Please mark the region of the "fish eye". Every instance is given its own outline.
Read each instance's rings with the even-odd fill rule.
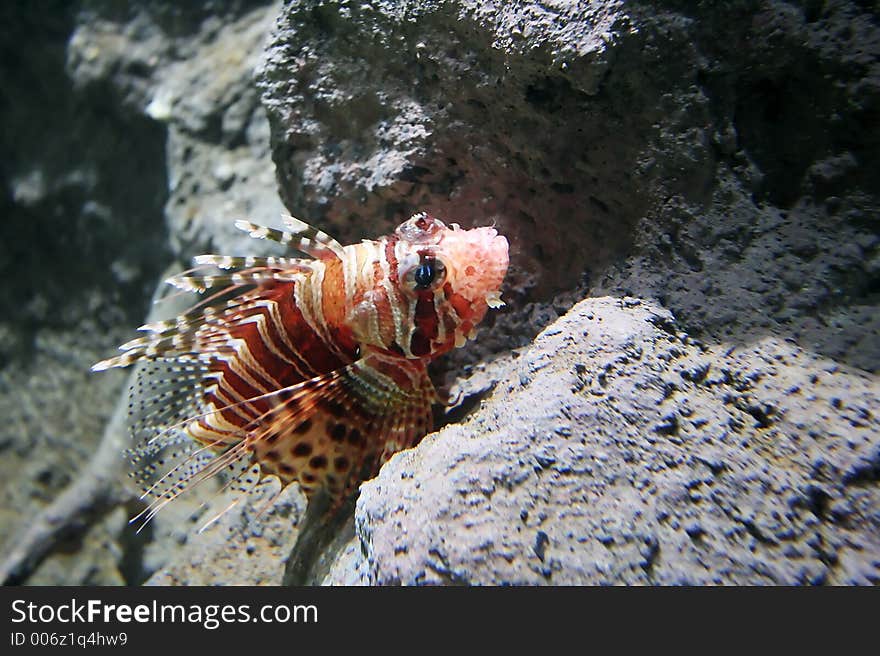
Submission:
[[[415,290],[426,290],[435,287],[445,279],[446,272],[446,268],[442,261],[432,257],[423,257],[420,263],[412,269],[410,274]]]
[[[414,273],[414,278],[417,287],[426,288],[432,283],[436,275],[436,271],[432,263],[423,263],[417,267]]]

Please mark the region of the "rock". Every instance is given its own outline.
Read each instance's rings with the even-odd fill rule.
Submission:
[[[510,274],[509,288],[514,295],[536,287],[545,295],[573,287],[572,273],[599,267],[626,249],[635,220],[643,210],[643,195],[627,183],[640,150],[652,130],[653,118],[610,106],[604,90],[619,50],[636,29],[618,2],[581,6],[569,4],[515,6],[474,2],[410,4],[390,1],[365,4],[290,2],[283,9],[257,77],[272,128],[272,149],[285,205],[322,222],[324,228],[349,240],[366,232],[385,233],[418,207],[466,225],[493,222],[514,240],[518,265]],[[622,78],[645,62],[620,62]]]
[[[0,138],[3,220],[0,224],[0,271],[5,279],[0,292],[0,414],[3,418],[0,476],[4,482],[0,531],[4,555],[9,537],[21,530],[87,466],[116,403],[125,375],[120,373],[99,379],[90,375],[88,367],[142,319],[168,250],[161,221],[165,176],[161,131],[148,120],[119,109],[105,98],[83,94],[66,74],[66,42],[75,27],[76,7],[68,4],[50,11],[34,4],[0,8],[4,47],[0,77],[6,100],[0,109],[4,131]],[[66,545],[66,551],[36,574],[33,580],[42,584],[119,583],[122,579],[117,567],[122,548],[110,548],[125,523],[109,517],[81,541]]]
[[[122,12],[110,6],[81,10],[68,50],[69,69],[76,85],[85,89],[110,87],[124,107],[163,126],[168,197],[164,209],[172,250],[183,262],[210,249],[228,253],[251,247],[246,236],[233,228],[234,219],[247,218],[277,222],[283,209],[275,191],[274,169],[269,157],[268,126],[252,78],[264,37],[279,8],[273,2],[236,3],[214,13],[203,8],[159,3],[146,7],[135,3]]]
[[[297,487],[289,487],[267,508],[266,504],[278,493],[277,486],[269,484],[267,489],[255,495],[248,506],[243,505],[223,515],[215,526],[196,534],[194,528],[203,525],[210,516],[206,513],[189,521],[184,544],[171,548],[155,574],[147,580],[146,585],[276,585],[280,583],[286,558],[295,544],[298,535],[297,524],[305,509],[305,497]]]
[[[682,333],[672,335],[657,325],[675,325],[669,312],[652,302],[604,297],[584,300],[540,335],[484,401],[478,414],[426,438],[419,447],[395,455],[375,479],[362,486],[355,522],[370,584],[466,583],[471,584],[805,584],[819,579],[832,584],[877,583],[880,570],[865,554],[878,554],[876,458],[880,450],[878,419],[867,413],[880,402],[880,383],[872,376],[834,363],[777,338],[767,338],[735,349],[697,346]],[[672,412],[684,418],[675,433],[657,432],[656,425]],[[846,389],[850,410],[835,410],[828,402]],[[521,385],[520,373],[539,360],[548,362]],[[688,373],[711,362],[710,374],[696,383]],[[560,420],[572,423],[572,435],[563,437],[552,429]],[[591,392],[592,380],[601,376],[602,396]],[[552,452],[552,462],[536,467],[535,458]],[[816,382],[790,393],[792,380]],[[829,509],[833,504],[845,509],[837,517]]]

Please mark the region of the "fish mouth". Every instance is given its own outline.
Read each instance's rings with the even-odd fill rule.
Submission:
[[[509,264],[509,245],[507,239],[499,234],[494,227],[480,227],[469,229],[463,229],[452,223],[450,228],[444,231],[437,247],[437,256],[444,261],[448,270],[447,281],[454,292],[471,304],[473,315],[467,319],[475,321],[481,320],[487,308],[497,308],[503,305],[500,292]]]
[[[480,231],[486,231],[479,237],[485,242],[481,254],[481,263],[488,285],[488,291],[486,295],[486,300],[490,307],[495,307],[489,302],[490,294],[494,294],[493,299],[500,301],[500,289],[507,272],[509,264],[509,245],[506,238],[498,234],[495,228],[479,228]]]

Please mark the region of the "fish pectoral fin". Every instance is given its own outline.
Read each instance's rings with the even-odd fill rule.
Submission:
[[[412,446],[431,429],[431,406],[438,398],[423,362],[368,352],[364,357],[344,367],[272,394],[277,399],[272,410],[253,424],[247,435],[266,471],[277,473],[283,479],[298,480],[308,495],[322,487],[326,487],[337,502],[341,502],[363,478],[374,475],[379,466],[399,450]]]
[[[138,418],[133,428],[137,446],[130,453],[144,497],[153,500],[139,519],[148,522],[160,509],[188,489],[223,472],[227,481],[223,489],[244,497],[265,475],[276,475],[285,484],[297,480],[308,496],[324,488],[331,496],[331,511],[339,508],[362,479],[374,475],[378,467],[399,450],[412,446],[431,429],[431,405],[438,399],[423,362],[368,352],[364,357],[344,367],[289,386],[224,406],[202,406],[199,394],[185,394],[176,377],[185,375],[172,365],[160,370],[156,364],[145,370],[137,390],[158,388],[167,395],[167,406],[155,407],[135,394],[131,399]],[[262,412],[240,427],[222,422],[222,414],[241,406],[262,408]],[[186,375],[195,378],[204,374],[200,368]]]
[[[440,401],[423,361],[392,357],[376,352],[369,352],[348,368],[346,384],[360,400],[362,407],[378,421],[370,436],[371,441],[379,447],[377,466],[388,460],[397,451],[413,446],[432,429],[431,405]]]

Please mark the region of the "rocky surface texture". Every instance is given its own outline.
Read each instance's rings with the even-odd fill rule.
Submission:
[[[735,347],[697,342],[680,329],[666,309],[640,299],[603,297],[584,300],[539,335],[534,344],[506,367],[504,376],[477,415],[427,438],[420,447],[395,456],[374,480],[363,485],[356,515],[357,531],[364,550],[329,578],[331,582],[356,567],[370,583],[555,584],[603,583],[711,584],[808,583],[867,584],[877,581],[879,493],[875,482],[879,421],[872,413],[879,389],[874,378],[772,336]]]
[[[354,513],[300,581],[331,584],[464,583],[791,583],[874,584],[880,582],[880,352],[878,192],[880,109],[880,17],[872,3],[849,1],[494,3],[451,1],[236,3],[182,10],[168,3],[79,3],[46,19],[34,9],[5,7],[6,44],[35,39],[45,47],[4,51],[2,124],[19,126],[3,133],[5,210],[0,264],[12,285],[4,288],[0,349],[4,494],[0,517],[6,535],[63,489],[96,446],[123,377],[89,376],[86,368],[140,322],[161,269],[200,251],[254,252],[230,227],[241,215],[272,223],[282,206],[347,241],[382,233],[419,208],[469,226],[493,222],[511,243],[511,269],[503,294],[509,306],[486,321],[476,342],[437,367],[436,378],[459,391],[462,402],[420,446],[396,456],[363,488]],[[18,578],[32,582],[278,583],[304,520],[302,495],[290,489],[263,515],[249,506],[198,536],[198,499],[179,504],[138,537],[123,522],[138,506],[126,496],[121,464],[102,497],[109,511],[91,514],[76,544],[58,544],[38,568],[23,568]]]

